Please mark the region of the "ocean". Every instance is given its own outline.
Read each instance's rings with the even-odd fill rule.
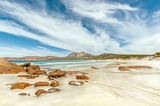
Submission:
[[[105,65],[111,62],[103,60],[54,60],[38,61],[25,61],[19,60],[21,61],[13,61],[14,63],[21,64],[31,62],[33,64],[38,65],[42,68],[47,70],[54,69],[81,69],[88,68],[93,66],[93,67]]]

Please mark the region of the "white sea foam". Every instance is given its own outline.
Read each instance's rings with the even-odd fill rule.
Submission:
[[[25,61],[25,62],[23,61],[18,61],[15,63],[22,64],[26,62],[33,62],[31,63],[34,64],[39,65],[44,69],[53,69],[57,68],[64,69],[75,68],[79,69],[77,68],[83,68],[81,67],[86,68],[87,68],[98,65],[105,65],[110,63],[110,61],[105,61],[89,60],[52,60],[48,61],[33,61],[35,62],[29,61]]]

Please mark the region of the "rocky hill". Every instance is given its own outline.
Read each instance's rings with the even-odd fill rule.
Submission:
[[[159,52],[152,55],[144,54],[116,54],[106,53],[98,55],[94,55],[84,52],[73,52],[71,53],[67,56],[63,57],[47,56],[30,56],[18,58],[6,58],[9,60],[32,60],[30,61],[39,60],[69,60],[82,59],[80,60],[85,59],[87,60],[92,59],[96,59],[94,60],[103,59],[101,60],[106,59],[129,59],[134,58],[132,59],[147,58],[156,58],[160,56],[159,54],[160,54]]]
[[[74,52],[70,54],[66,57],[69,58],[88,58],[93,57],[93,55],[85,52]]]

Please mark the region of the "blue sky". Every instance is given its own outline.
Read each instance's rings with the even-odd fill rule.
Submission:
[[[33,56],[33,55],[40,56],[46,56],[50,55],[57,56],[64,56],[72,52],[78,52],[83,51],[94,54],[109,53],[144,53],[150,54],[155,52],[160,51],[160,0],[0,0],[0,56],[10,57]]]

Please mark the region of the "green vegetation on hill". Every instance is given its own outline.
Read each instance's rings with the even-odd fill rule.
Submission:
[[[156,57],[160,57],[160,52],[158,52],[153,55]]]
[[[140,58],[144,58],[148,56],[152,56],[151,55],[147,55],[135,54],[108,54],[107,53],[97,56],[95,56],[95,59],[126,59],[135,58],[139,59]]]
[[[100,60],[109,59],[139,59],[149,57],[160,57],[160,52],[158,52],[152,55],[142,54],[116,54],[106,53],[99,55],[93,55],[88,53],[82,52],[74,52],[65,57],[61,57],[49,56],[31,56],[19,58],[9,58],[9,60],[98,60],[102,59]]]

